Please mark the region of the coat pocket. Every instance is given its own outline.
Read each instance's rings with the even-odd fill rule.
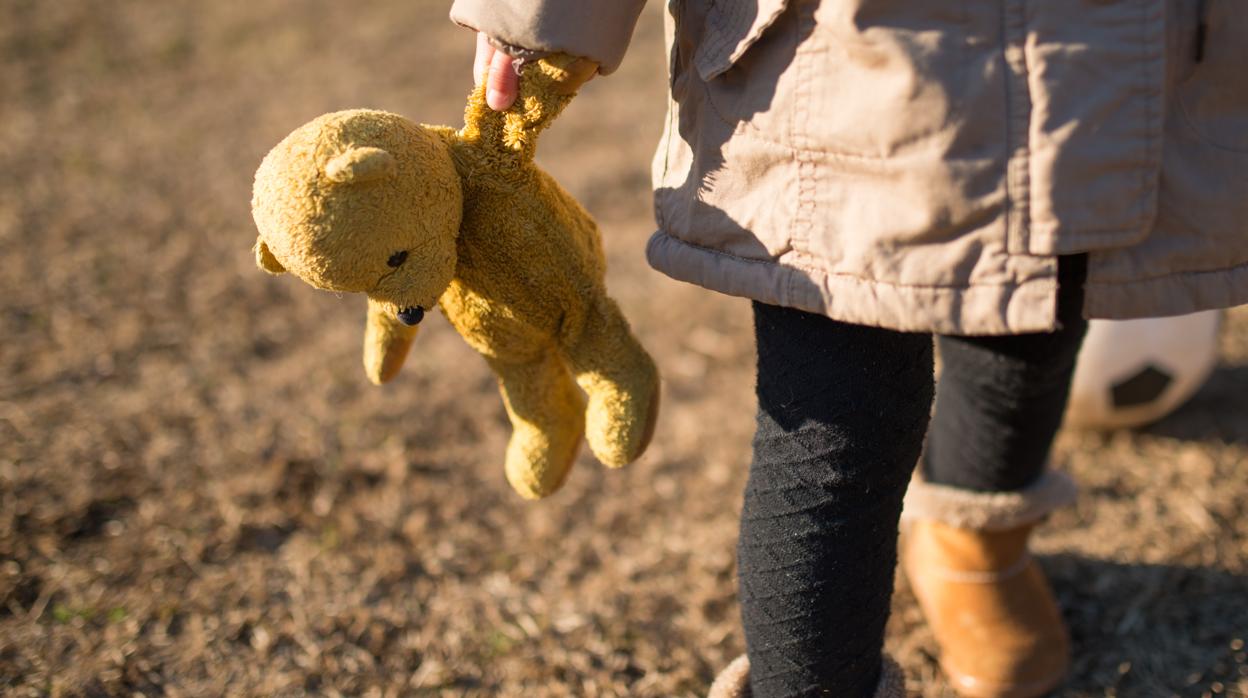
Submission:
[[[1243,77],[1248,64],[1248,13],[1243,6],[1243,0],[1206,0],[1202,46],[1199,51],[1199,60],[1178,89],[1178,96],[1186,119],[1202,140],[1214,146],[1235,151],[1248,152],[1248,80]]]
[[[706,15],[705,31],[693,57],[694,65],[701,79],[708,82],[731,68],[777,19],[787,7],[789,0],[712,0]]]

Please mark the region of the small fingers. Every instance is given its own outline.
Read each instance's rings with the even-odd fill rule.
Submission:
[[[512,66],[513,58],[502,51],[495,51],[491,59],[486,87],[486,101],[491,108],[497,111],[503,111],[511,107],[517,97],[519,77]]]

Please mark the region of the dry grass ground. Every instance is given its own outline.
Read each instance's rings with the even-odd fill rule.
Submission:
[[[601,219],[612,264],[609,285],[665,371],[665,411],[655,444],[643,461],[617,473],[583,461],[559,496],[535,505],[511,494],[499,468],[507,424],[489,372],[439,317],[428,322],[401,380],[381,390],[366,384],[358,361],[364,304],[260,274],[250,258],[249,178],[264,151],[295,126],[326,110],[358,106],[387,108],[430,122],[455,123],[468,82],[471,38],[445,21],[446,2],[6,0],[0,4],[0,692],[12,695],[164,695],[697,696],[742,646],[733,589],[733,544],[752,422],[751,345],[747,304],[668,281],[646,268],[640,251],[651,229],[647,172],[663,109],[660,1],[648,10],[632,54],[618,76],[593,82],[543,143],[542,161]],[[1064,696],[1248,695],[1248,519],[1242,512],[1248,485],[1248,313],[1233,313],[1225,338],[1226,365],[1191,405],[1148,432],[1062,437],[1057,456],[1085,485],[1080,506],[1055,517],[1038,542],[1073,629],[1078,660]],[[902,581],[889,640],[917,693],[948,696],[936,674],[932,642]]]

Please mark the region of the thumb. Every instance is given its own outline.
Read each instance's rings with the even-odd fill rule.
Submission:
[[[513,58],[502,51],[496,51],[491,60],[486,86],[486,100],[489,107],[497,111],[503,111],[511,107],[517,98],[519,77],[513,66]]]

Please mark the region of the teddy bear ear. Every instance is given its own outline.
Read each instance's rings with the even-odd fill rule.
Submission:
[[[286,272],[286,270],[271,252],[264,240],[258,239],[254,249],[258,266],[262,269],[272,274],[280,274]]]
[[[395,158],[386,150],[374,147],[355,147],[330,160],[325,167],[325,174],[330,180],[341,183],[355,183],[371,181],[387,177],[394,173],[396,166]]]

